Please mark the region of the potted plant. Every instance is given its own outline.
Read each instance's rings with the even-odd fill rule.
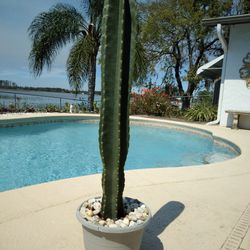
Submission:
[[[123,197],[124,184],[125,180],[124,173],[124,167],[128,151],[129,137],[129,97],[131,86],[136,34],[136,8],[134,0],[105,0],[104,5],[102,25],[102,51],[101,55],[102,75],[102,100],[100,112],[99,139],[99,147],[103,166],[102,183],[103,193],[102,197],[97,197],[84,202],[80,206],[77,211],[77,218],[82,224],[84,236],[85,248],[97,250],[114,249],[139,249],[144,229],[151,217],[149,209],[142,203],[135,199]]]

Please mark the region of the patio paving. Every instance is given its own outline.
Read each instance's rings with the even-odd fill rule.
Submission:
[[[190,126],[205,129],[220,137],[225,138],[235,143],[241,148],[242,154],[235,158],[227,161],[207,165],[175,168],[147,169],[126,171],[125,196],[135,197],[145,202],[151,209],[153,216],[152,221],[146,229],[142,244],[142,250],[158,250],[162,249],[173,250],[207,250],[228,249],[250,250],[250,130],[234,130],[217,126],[211,126],[192,124],[186,124]],[[30,250],[84,249],[81,227],[75,217],[76,209],[83,200],[101,194],[101,175],[91,175],[45,183],[0,193],[0,250],[13,250],[17,249]]]
[[[249,248],[250,244],[250,237],[249,239],[250,234],[249,230],[250,220],[250,203],[245,211],[244,211],[239,220],[236,224],[231,233],[224,243],[221,249],[224,250],[231,250],[236,249],[245,250]]]

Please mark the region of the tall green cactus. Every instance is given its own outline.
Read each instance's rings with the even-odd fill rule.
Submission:
[[[124,173],[124,167],[128,152],[129,138],[129,95],[131,87],[132,75],[134,60],[134,56],[136,29],[136,8],[134,0],[105,0],[104,5],[102,25],[102,52],[101,56],[102,74],[102,100],[100,116],[99,139],[100,152],[102,160],[103,166],[102,185],[103,189],[102,206],[102,214],[104,218],[110,218],[115,219],[124,216],[123,203],[123,193],[125,180]]]

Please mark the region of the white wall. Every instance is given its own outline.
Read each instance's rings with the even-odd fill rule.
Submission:
[[[222,103],[222,108],[220,125],[225,126],[232,126],[232,116],[224,112],[227,110],[250,111],[250,88],[246,88],[246,82],[240,79],[239,70],[243,65],[243,59],[250,50],[250,24],[246,24],[232,25],[230,29],[230,36],[226,64],[224,87]],[[240,118],[239,127],[244,128],[250,129],[250,117],[243,116]]]

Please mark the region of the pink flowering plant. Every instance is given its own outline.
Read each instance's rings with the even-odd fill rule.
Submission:
[[[143,89],[141,94],[133,93],[132,92],[131,98],[131,102],[130,107],[131,114],[143,114],[147,115],[164,116],[170,116],[171,111],[172,109],[169,97],[161,88],[157,87],[154,87],[150,89]]]

